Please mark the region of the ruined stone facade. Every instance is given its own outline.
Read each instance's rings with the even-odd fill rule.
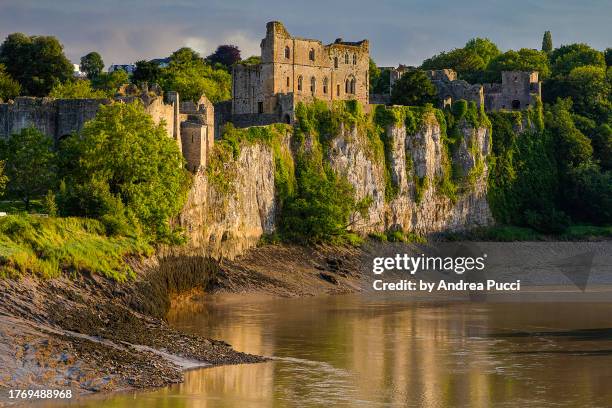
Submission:
[[[457,79],[457,73],[451,69],[438,70],[426,71],[428,76],[437,89],[441,107],[450,106],[454,101],[462,99],[475,102],[479,106],[484,106],[486,111],[509,110],[519,110],[528,108],[536,103],[537,99],[541,97],[541,83],[538,79],[538,72],[512,71],[502,71],[502,83],[482,84],[470,84],[466,81]],[[401,65],[391,71],[390,80],[390,89],[396,82],[405,72],[415,68]]]
[[[367,40],[356,42],[346,42],[338,38],[334,43],[327,45],[318,40],[300,38],[291,36],[281,22],[268,22],[266,36],[261,42],[261,63],[254,65],[236,64],[233,69],[232,110],[232,122],[238,122],[263,124],[281,121],[289,123],[293,120],[294,107],[301,101],[308,102],[316,99],[327,101],[355,99],[367,105],[369,92],[369,44]]]
[[[159,90],[136,89],[132,86],[128,95],[117,95],[114,100],[118,102],[129,103],[139,99],[143,104],[146,111],[156,123],[164,123],[168,136],[173,138],[177,143],[186,160],[186,166],[191,171],[196,171],[201,167],[206,165],[206,160],[214,139],[214,106],[204,95],[198,102],[180,102],[178,93],[168,91],[165,102]],[[12,101],[0,104],[0,138],[7,138],[25,128],[34,127],[57,141],[83,129],[86,122],[94,118],[100,106],[112,103],[112,99],[64,99],[19,97]]]
[[[538,77],[538,72],[510,71],[504,71],[502,74],[502,83],[484,84],[485,105],[485,109],[491,111],[510,109],[514,110],[525,109],[535,105],[536,101],[541,97],[541,83]]]

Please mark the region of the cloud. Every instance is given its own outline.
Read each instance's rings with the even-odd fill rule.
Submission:
[[[329,43],[339,36],[349,40],[370,39],[372,55],[379,65],[418,64],[424,59],[438,52],[460,46],[474,36],[488,37],[504,49],[539,48],[543,30],[552,30],[554,45],[573,42],[586,42],[599,49],[610,46],[609,41],[612,36],[612,3],[604,0],[539,0],[536,4],[531,0],[490,0],[486,2],[474,0],[383,0],[375,2],[362,0],[311,1],[245,0],[130,0],[106,0],[102,2],[85,2],[77,0],[0,0],[0,38],[17,31],[35,35],[56,35],[64,45],[69,58],[76,61],[87,52],[97,49],[108,64],[131,62],[138,60],[166,56],[182,46],[189,46],[206,56],[221,44],[236,44],[244,57],[259,54],[259,43],[265,34],[265,22],[273,20],[282,20],[293,35],[320,39]]]

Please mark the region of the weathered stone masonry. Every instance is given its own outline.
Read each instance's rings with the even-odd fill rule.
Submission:
[[[327,101],[355,99],[367,105],[369,94],[369,44],[367,40],[356,42],[347,42],[337,38],[334,43],[327,45],[318,40],[300,38],[291,36],[281,22],[268,22],[266,36],[261,42],[261,63],[254,65],[236,64],[233,69],[232,110],[232,122],[239,125],[260,124],[279,122],[291,123],[293,121],[294,109],[298,102],[309,102],[315,99]]]
[[[189,170],[195,172],[201,167],[206,167],[208,153],[212,147],[214,139],[214,108],[211,102],[203,95],[198,102],[180,102],[178,92],[167,92],[165,102],[160,92],[151,92],[147,89],[142,89],[128,96],[119,96],[113,99],[118,102],[129,103],[137,99],[141,100],[146,110],[156,123],[164,122],[168,136],[173,138],[177,143],[186,160],[186,165]],[[64,99],[19,97],[12,101],[0,104],[0,138],[8,138],[11,134],[16,133],[27,127],[34,127],[57,141],[81,130],[86,122],[94,118],[100,106],[112,103],[112,99]]]

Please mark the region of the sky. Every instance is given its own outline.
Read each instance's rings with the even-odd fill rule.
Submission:
[[[501,49],[540,48],[543,31],[551,30],[554,46],[582,41],[598,49],[612,48],[612,0],[606,0],[377,0],[283,0],[96,0],[0,0],[0,39],[15,31],[33,35],[54,35],[64,44],[66,55],[75,63],[89,51],[99,51],[107,65],[131,63],[141,59],[164,57],[182,46],[189,46],[205,56],[213,52],[219,44],[235,44],[241,49],[243,58],[259,54],[259,44],[265,33],[265,22],[281,20],[292,35],[318,39],[329,44],[339,37],[349,41],[369,39],[371,55],[379,66],[418,65],[425,59],[441,51],[463,46],[472,37],[486,37],[495,42]]]

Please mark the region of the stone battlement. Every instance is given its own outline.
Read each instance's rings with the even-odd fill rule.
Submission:
[[[130,103],[138,99],[142,102],[146,111],[156,123],[164,123],[168,136],[175,140],[187,162],[187,168],[195,173],[200,167],[206,166],[208,153],[212,147],[214,139],[214,108],[211,102],[203,95],[198,102],[180,102],[178,92],[168,92],[165,99],[159,90],[150,91],[147,87],[140,89],[131,86],[131,88],[122,88],[115,98],[91,99],[66,99],[19,97],[6,103],[0,103],[0,138],[8,138],[11,134],[20,132],[24,128],[33,127],[57,141],[82,130],[86,122],[94,118],[100,106],[115,102]]]

